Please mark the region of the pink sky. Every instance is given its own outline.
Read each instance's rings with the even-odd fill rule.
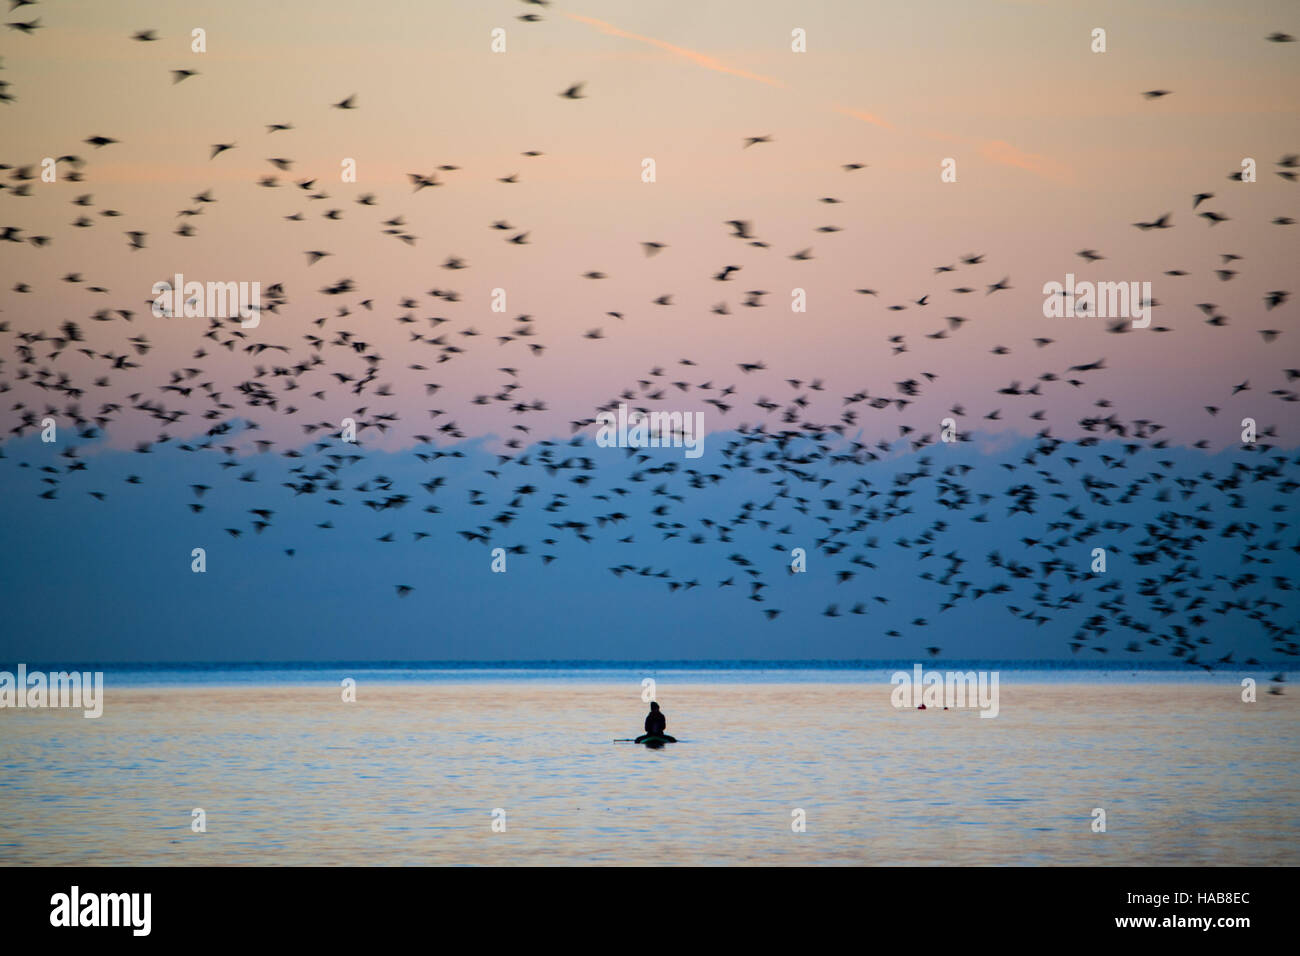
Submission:
[[[1233,443],[1242,414],[1280,426],[1283,444],[1294,444],[1295,406],[1269,394],[1299,362],[1294,300],[1266,313],[1264,293],[1294,285],[1298,227],[1270,225],[1274,216],[1300,217],[1296,185],[1273,174],[1281,156],[1299,151],[1300,45],[1265,42],[1272,31],[1300,32],[1294,3],[1259,3],[1242,10],[1209,3],[920,3],[882,7],[857,3],[560,3],[544,8],[509,2],[437,5],[409,0],[372,12],[347,3],[228,3],[197,16],[143,2],[41,4],[19,12],[44,24],[32,37],[6,31],[2,54],[11,93],[0,160],[18,168],[72,152],[86,158],[85,182],[33,183],[28,198],[0,192],[4,224],[54,239],[47,247],[5,244],[0,310],[9,398],[40,408],[57,397],[15,379],[13,336],[78,320],[93,350],[121,353],[129,336],[145,334],[154,346],[140,369],[84,396],[83,409],[162,385],[205,344],[204,375],[227,391],[260,366],[291,363],[279,353],[231,353],[202,338],[206,321],[148,317],[149,287],[178,271],[193,279],[284,282],[291,302],[245,340],[286,345],[300,358],[313,320],[347,304],[354,314],[328,322],[376,345],[393,398],[309,397],[328,373],[308,373],[294,399],[307,420],[336,420],[358,405],[400,410],[413,425],[390,436],[395,445],[423,429],[423,408],[442,407],[468,433],[501,432],[520,419],[497,405],[468,404],[519,373],[517,400],[544,399],[552,411],[528,417],[536,438],[583,418],[659,365],[671,380],[737,385],[746,400],[710,430],[762,417],[749,400],[793,396],[784,378],[824,379],[824,418],[837,417],[842,394],[897,395],[893,383],[932,372],[938,381],[902,416],[866,418],[871,429],[906,420],[929,430],[954,402],[976,416],[1002,406],[1005,427],[1037,431],[1027,414],[1043,407],[1057,435],[1104,396],[1122,417],[1166,422],[1177,440]],[[1163,333],[1107,334],[1102,319],[1044,319],[1042,285],[1070,273],[1093,280],[1151,281]],[[1078,389],[1057,384],[1040,400],[996,396],[993,390],[1105,356],[1107,368]],[[519,313],[532,314],[545,357],[494,341]],[[218,201],[193,220],[194,238],[171,235],[192,195],[210,189]],[[436,349],[409,340],[415,328],[470,350],[435,368]],[[53,367],[90,382],[105,364],[68,351]],[[1195,192],[1216,193],[1204,206],[1232,217],[1213,228],[1191,210]],[[413,193],[406,175],[443,165],[442,186]],[[730,237],[724,220],[749,219],[766,250]],[[269,433],[301,440],[296,418],[260,414]],[[134,323],[85,321],[100,308],[133,308]],[[1169,211],[1176,228],[1142,233],[1129,224]],[[414,246],[381,234],[383,220],[402,215]],[[1258,183],[1228,181],[1245,156],[1258,160]],[[403,296],[419,298],[418,326],[395,322]],[[360,294],[327,298],[316,291],[349,276]],[[970,320],[948,339],[926,340],[953,314]],[[311,203],[292,183],[308,177],[331,198]],[[1200,303],[1214,302],[1231,324],[1206,326]],[[966,253],[984,253],[985,263],[935,275]],[[113,436],[123,442],[158,431],[141,420]],[[1239,255],[1232,282],[1215,278],[1224,253]],[[739,306],[748,289],[768,290],[765,309]],[[357,159],[359,182],[339,182],[342,158]],[[189,52],[191,28],[206,29],[208,53]],[[1092,28],[1106,28],[1108,53],[1089,52]],[[489,311],[492,289],[508,291],[506,316]],[[147,231],[147,250],[129,250],[125,230]],[[96,151],[80,141],[98,133],[122,142]],[[329,370],[363,367],[328,348]],[[761,358],[769,371],[744,377],[735,365]],[[944,157],[957,160],[957,183],[939,181]],[[572,102],[554,94],[581,80],[586,97]],[[492,28],[506,29],[507,52],[490,52]],[[790,312],[793,288],[807,291],[808,312]],[[431,287],[459,291],[454,305],[426,296]],[[790,51],[792,29],[807,31],[807,53]],[[727,264],[743,267],[727,284],[709,278]],[[644,157],[656,161],[657,182],[640,180]],[[160,33],[155,44],[128,39],[146,26]],[[654,259],[642,255],[644,239],[668,244]],[[291,173],[276,173],[267,157],[294,159]],[[1090,266],[1074,254],[1085,247],[1107,257]],[[314,248],[333,254],[309,268],[303,253]],[[436,401],[424,399],[424,381],[443,384]],[[891,335],[904,335],[908,352],[894,356]],[[1159,87],[1173,94],[1150,102],[1139,93]],[[201,74],[172,86],[173,68]],[[210,143],[238,146],[210,161]],[[502,241],[519,230],[530,234],[523,247]],[[354,93],[358,110],[329,108]],[[984,295],[1004,275],[1013,289]],[[742,150],[746,135],[774,139]],[[443,270],[450,255],[470,268]],[[1257,330],[1284,332],[1269,345]],[[450,319],[431,333],[427,316]],[[274,121],[297,128],[267,135]],[[269,173],[284,185],[256,186]]]

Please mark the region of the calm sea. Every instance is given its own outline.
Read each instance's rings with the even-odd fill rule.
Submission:
[[[998,717],[986,719],[976,709],[895,708],[889,676],[915,662],[842,664],[711,662],[478,664],[319,664],[105,667],[105,703],[99,720],[68,710],[0,709],[0,864],[403,864],[1023,864],[1300,864],[1300,691],[1272,668],[1213,672],[1130,667],[1108,671],[1020,663],[927,662],[926,670],[998,671]],[[640,733],[648,678],[679,742],[657,751],[613,740]],[[1246,676],[1258,682],[1256,702],[1241,700]],[[194,810],[202,809],[207,832],[193,832]],[[346,678],[355,680],[355,702],[343,701]]]

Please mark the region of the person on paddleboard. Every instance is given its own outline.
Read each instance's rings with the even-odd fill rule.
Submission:
[[[644,721],[645,734],[635,739],[635,743],[657,748],[661,747],[666,743],[676,743],[676,739],[668,735],[664,731],[666,727],[666,719],[657,702],[650,702],[651,710]]]

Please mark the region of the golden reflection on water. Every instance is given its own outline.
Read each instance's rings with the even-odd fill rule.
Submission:
[[[887,685],[838,683],[659,684],[659,698],[678,743],[657,751],[610,741],[639,734],[645,710],[636,685],[513,681],[423,684],[369,683],[361,679],[356,703],[344,704],[335,685],[107,689],[104,717],[89,721],[78,711],[0,710],[0,864],[299,865],[368,864],[996,864],[1207,865],[1300,863],[1297,709],[1289,695],[1243,704],[1236,684],[1001,683],[1001,715],[981,720],[976,711],[894,710]],[[206,810],[207,833],[191,833],[191,809]],[[1107,833],[1092,833],[1092,810],[1106,809]],[[795,808],[806,811],[807,832],[791,831]],[[506,832],[492,832],[493,809],[505,810]]]

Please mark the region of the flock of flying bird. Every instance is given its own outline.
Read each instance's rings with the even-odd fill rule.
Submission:
[[[309,444],[284,449],[286,505],[268,501],[227,534],[274,533],[277,512],[321,504],[320,534],[334,531],[329,509],[365,507],[381,522],[420,499],[415,541],[456,539],[552,564],[569,540],[607,549],[614,577],[660,582],[673,594],[703,587],[698,577],[643,563],[631,527],[648,527],[663,541],[703,549],[720,572],[711,587],[743,594],[769,622],[784,614],[771,598],[789,575],[792,548],[808,547],[810,574],[828,576],[850,596],[825,607],[825,617],[868,621],[906,602],[911,623],[877,632],[888,639],[920,633],[944,615],[983,600],[1036,627],[1067,620],[1072,650],[1093,653],[1161,651],[1203,669],[1237,662],[1210,649],[1215,637],[1252,628],[1278,656],[1298,653],[1291,567],[1300,548],[1289,514],[1300,456],[1275,449],[1276,426],[1263,425],[1259,443],[1193,472],[1178,464],[1156,421],[1122,419],[1105,398],[1074,425],[1081,437],[1057,438],[1038,404],[1053,390],[1079,389],[1106,367],[1104,359],[1054,366],[1030,384],[1008,383],[981,414],[954,403],[949,413],[959,422],[1026,420],[1037,433],[1018,462],[978,456],[942,465],[935,434],[900,420],[940,376],[919,370],[881,390],[858,388],[837,396],[817,377],[769,378],[763,360],[737,361],[735,383],[703,380],[693,359],[645,370],[589,416],[570,422],[570,438],[534,439],[529,424],[514,425],[492,467],[472,473],[462,443],[471,439],[447,409],[427,408],[427,435],[402,420],[418,399],[381,380],[388,366],[366,330],[386,312],[409,333],[407,370],[429,379],[433,369],[463,360],[483,333],[448,316],[464,295],[449,285],[386,302],[342,277],[318,289],[332,311],[308,320],[283,281],[266,286],[258,329],[243,329],[238,318],[200,321],[189,361],[159,379],[149,362],[148,317],[134,301],[94,309],[83,322],[22,329],[0,315],[0,394],[16,390],[0,458],[12,464],[14,448],[36,460],[16,463],[38,475],[42,502],[80,493],[108,503],[116,492],[90,485],[91,464],[78,452],[127,420],[153,419],[164,431],[135,448],[142,456],[167,447],[212,458],[212,479],[192,485],[189,511],[201,522],[220,483],[260,481],[241,448],[269,454],[278,442],[252,436],[271,420],[296,424]],[[708,409],[713,421],[733,422],[706,462],[682,461],[680,452],[598,449],[593,446],[597,411],[679,409],[689,400]],[[495,335],[502,383],[472,400],[524,418],[549,411],[545,401],[523,398],[524,365],[548,351],[534,316],[520,315]],[[366,436],[404,434],[427,477],[417,489],[367,471]],[[985,256],[972,253],[934,270],[956,278],[949,295],[987,297],[1011,289],[1010,276],[971,278]],[[15,219],[32,193],[33,165],[0,164],[0,201]],[[257,187],[287,188],[307,206],[330,198],[316,179],[281,182],[296,160],[277,156]],[[962,556],[952,542],[959,524],[984,536],[1019,534],[1015,552]],[[887,560],[917,564],[912,595],[872,593],[871,578]],[[1078,555],[1114,539],[1126,541],[1129,572],[1096,575]],[[747,219],[719,223],[719,238],[737,244],[736,263],[772,247]],[[356,444],[343,442],[340,422],[310,413],[311,404],[355,395]],[[193,236],[219,196],[208,187],[179,212],[174,242]],[[75,196],[69,229],[89,229],[128,214],[96,207],[93,192]],[[454,183],[457,165],[409,174],[412,203]],[[465,482],[466,504],[484,516],[470,528],[447,526],[445,498]],[[15,441],[39,433],[49,416],[76,435],[51,453]],[[0,226],[0,245],[27,243],[56,255],[60,238]],[[1206,190],[1191,197],[1190,211],[1214,228],[1232,219]],[[380,235],[416,245],[402,209],[378,212]],[[203,361],[221,349],[241,362],[243,380],[219,382]],[[93,162],[71,152],[57,160],[63,182],[89,184]],[[1270,398],[1292,409],[1300,370],[1279,367]],[[751,288],[712,307],[715,314],[765,306],[766,291]],[[514,246],[528,246],[530,231],[501,218],[484,225]],[[1259,296],[1261,315],[1286,316],[1289,291],[1269,289]],[[1223,253],[1215,275],[1222,283],[1240,278],[1241,256]],[[969,320],[951,315],[926,340],[956,338]],[[728,290],[746,266],[722,263],[711,278]],[[1300,158],[1287,154],[1276,163],[1276,176],[1295,184]],[[287,140],[295,124],[273,121],[260,134],[269,143]],[[1172,212],[1132,224],[1143,232],[1174,227]],[[111,298],[111,290],[70,271],[62,280]],[[82,141],[94,153],[118,145],[116,137],[97,132]],[[1199,306],[1211,327],[1230,325],[1222,309],[1208,301]],[[129,400],[95,402],[97,394],[126,380]],[[149,232],[122,229],[131,250],[151,249]],[[1282,318],[1258,332],[1269,345],[1289,334]],[[907,333],[888,335],[889,356],[912,352]],[[304,252],[309,266],[331,257],[323,237]],[[338,228],[346,210],[330,207],[316,236]],[[886,306],[887,312],[929,306],[928,293]],[[440,263],[450,279],[470,264],[450,255]],[[557,94],[568,101],[589,97],[581,81]],[[139,30],[123,42],[157,43],[157,30]],[[775,142],[766,134],[742,139],[741,151]],[[645,258],[661,255],[668,242],[642,242]],[[358,95],[330,104],[342,112],[362,107]],[[27,35],[41,28],[37,19],[7,25]],[[210,144],[212,163],[239,145]],[[845,162],[842,175],[863,175],[867,163]],[[880,289],[858,288],[865,302],[882,302]],[[172,83],[190,81],[199,71],[177,68]],[[35,294],[32,283],[17,280],[10,294]],[[374,193],[353,199],[362,208],[381,205]],[[439,381],[418,386],[428,398],[445,389]],[[1089,264],[1106,258],[1091,248],[1076,253]],[[880,537],[900,526],[909,531],[882,545]],[[795,262],[813,258],[806,247],[789,253]],[[1279,213],[1270,224],[1291,227],[1295,219]],[[1109,331],[1128,333],[1129,320],[1118,320]],[[396,582],[397,598],[418,588]],[[1226,398],[1254,388],[1244,380]],[[671,292],[652,302],[673,307]],[[626,305],[606,317],[625,319]]]

